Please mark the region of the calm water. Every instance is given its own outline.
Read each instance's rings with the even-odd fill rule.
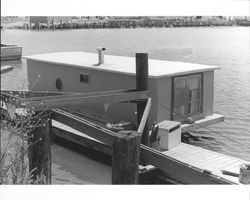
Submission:
[[[42,53],[65,51],[79,51],[96,52],[95,48],[98,46],[106,47],[106,54],[130,56],[134,56],[136,52],[148,52],[150,58],[178,61],[183,61],[220,66],[222,70],[216,70],[215,75],[214,112],[225,115],[226,121],[209,127],[212,131],[206,129],[202,129],[191,133],[191,135],[184,135],[183,139],[189,143],[250,161],[250,27],[210,27],[205,28],[134,29],[90,30],[72,30],[49,32],[24,31],[20,30],[5,30],[1,31],[1,42],[7,44],[16,44],[23,47],[23,55],[28,55]],[[54,183],[63,183],[68,184],[83,183],[110,183],[111,171],[110,167],[105,162],[98,164],[86,154],[86,150],[80,148],[76,149],[69,149],[61,145],[53,145],[53,179]],[[7,89],[22,88],[26,87],[26,69],[24,61],[20,62],[14,62],[7,63],[15,66],[14,71],[4,74],[1,80],[2,88]]]

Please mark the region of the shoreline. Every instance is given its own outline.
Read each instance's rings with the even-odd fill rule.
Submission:
[[[3,22],[0,29],[11,29],[34,30],[54,30],[75,29],[111,29],[134,28],[168,28],[191,27],[213,27],[244,26],[250,26],[250,20],[210,20],[212,19],[206,20],[196,20],[174,19],[152,19],[147,19],[116,19],[94,20],[92,19],[64,21],[52,20],[45,23],[31,23],[27,20],[23,20],[14,22]]]

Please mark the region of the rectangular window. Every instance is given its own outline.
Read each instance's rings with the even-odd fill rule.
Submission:
[[[88,83],[89,85],[90,81],[90,78],[88,74],[80,74],[80,82],[84,83]]]
[[[172,119],[175,120],[179,121],[183,121],[189,117],[197,114],[202,113],[202,75],[201,73],[199,74],[184,76],[174,77],[173,80],[173,91],[172,96],[173,94],[172,103]]]

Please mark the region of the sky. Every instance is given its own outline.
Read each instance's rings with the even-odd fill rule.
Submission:
[[[110,16],[114,15],[123,16],[138,16],[161,15],[165,16],[196,15],[209,16],[213,15],[234,16],[250,16],[250,0],[1,0],[1,16],[30,16],[34,15],[53,16],[64,16],[62,15],[73,16],[105,15]]]

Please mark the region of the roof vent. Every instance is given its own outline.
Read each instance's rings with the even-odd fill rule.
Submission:
[[[98,65],[100,65],[104,63],[104,51],[107,49],[102,47],[97,47],[98,55],[98,59],[99,61]]]

